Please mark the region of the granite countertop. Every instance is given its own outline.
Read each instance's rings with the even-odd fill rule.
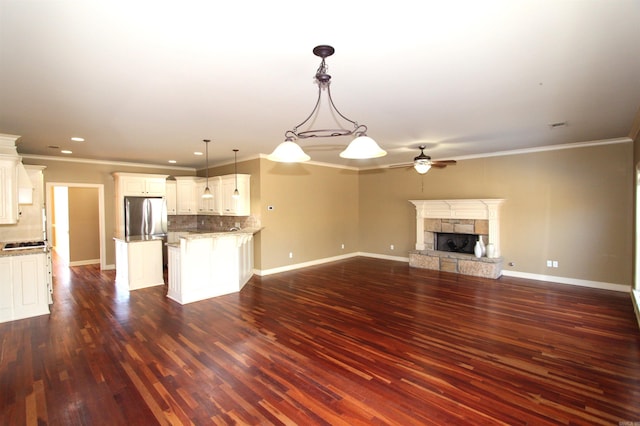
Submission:
[[[1,246],[0,251],[0,257],[16,256],[35,254],[47,253],[51,250],[48,246],[36,248],[29,249],[11,250],[6,251],[2,250],[4,247],[4,243],[0,243]]]
[[[171,233],[179,234],[179,239],[182,238],[188,240],[211,238],[215,238],[230,237],[240,235],[254,234],[260,231],[263,227],[249,227],[234,231],[217,231],[195,230],[171,231]],[[170,241],[165,244],[169,247],[179,247],[181,242],[177,241]]]
[[[209,238],[213,238],[229,236],[247,234],[254,234],[260,231],[262,228],[258,227],[254,228],[248,228],[250,227],[234,231],[206,231],[200,230],[194,231],[190,231],[185,235],[181,235],[180,238],[191,239]]]

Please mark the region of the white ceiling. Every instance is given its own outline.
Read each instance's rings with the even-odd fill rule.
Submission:
[[[327,59],[334,101],[342,114],[369,127],[368,134],[390,153],[379,160],[343,161],[338,155],[350,140],[346,137],[300,141],[313,161],[365,167],[411,161],[421,143],[434,159],[458,158],[490,152],[627,137],[640,103],[640,4],[639,0],[422,1],[362,2],[327,0],[321,2],[252,0],[232,2],[190,1],[0,0],[0,133],[19,134],[18,149],[21,154],[62,156],[52,145],[73,151],[72,157],[167,165],[167,160],[176,160],[178,166],[203,168],[205,160],[192,154],[205,149],[201,139],[210,139],[210,165],[233,160],[232,148],[239,148],[238,159],[270,153],[284,138],[284,132],[301,122],[311,111],[318,91],[313,78],[320,61],[311,51],[318,44],[331,44],[337,52]],[[552,129],[549,124],[567,121],[566,127]],[[70,142],[72,135],[86,138],[84,143]]]

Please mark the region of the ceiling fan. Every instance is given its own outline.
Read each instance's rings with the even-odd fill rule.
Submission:
[[[419,145],[420,152],[421,151],[419,155],[415,157],[413,163],[408,163],[388,166],[391,168],[408,167],[413,167],[420,174],[426,174],[431,167],[438,168],[444,168],[449,165],[455,165],[457,161],[453,160],[431,160],[431,157],[424,153],[425,145]]]

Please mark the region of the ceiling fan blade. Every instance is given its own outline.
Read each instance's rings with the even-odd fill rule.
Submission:
[[[443,168],[447,167],[447,164],[444,164],[436,162],[432,162],[431,167],[434,168]]]
[[[434,160],[433,162],[432,160],[432,165],[436,163],[439,164],[450,165],[454,165],[457,163],[456,160]]]

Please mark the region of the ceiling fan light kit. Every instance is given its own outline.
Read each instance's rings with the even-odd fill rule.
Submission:
[[[315,79],[318,86],[318,95],[316,103],[313,109],[306,119],[292,129],[285,132],[285,141],[279,145],[267,158],[272,161],[281,162],[307,162],[310,158],[294,140],[318,137],[330,137],[356,135],[356,137],[340,155],[340,157],[350,159],[365,159],[382,157],[387,153],[372,139],[366,135],[367,127],[359,124],[355,121],[348,118],[339,111],[333,101],[330,90],[330,81],[331,77],[327,72],[327,66],[324,59],[334,54],[335,50],[332,46],[324,45],[318,45],[313,50],[314,55],[322,58],[320,65],[315,74]],[[298,131],[301,126],[305,125],[312,117],[316,117],[320,113],[319,109],[323,92],[327,93],[329,113],[340,127],[332,129],[310,129]],[[337,120],[338,116],[353,126],[350,130],[340,126]]]

